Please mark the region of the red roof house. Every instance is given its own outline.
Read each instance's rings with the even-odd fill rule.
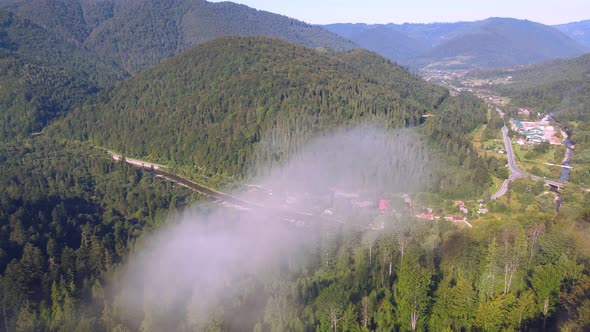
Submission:
[[[382,211],[386,211],[390,209],[390,201],[385,199],[381,199],[379,203],[379,210]]]

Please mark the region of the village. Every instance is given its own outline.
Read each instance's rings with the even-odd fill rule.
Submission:
[[[459,200],[451,202],[444,208],[421,207],[416,209],[414,200],[406,193],[396,193],[385,195],[363,194],[349,191],[333,189],[321,194],[286,192],[282,193],[265,188],[258,185],[250,185],[247,195],[249,200],[253,200],[264,206],[271,205],[282,209],[296,211],[305,211],[312,214],[319,215],[327,219],[337,220],[341,222],[345,220],[366,221],[360,226],[378,231],[387,228],[386,222],[390,218],[400,219],[411,217],[425,220],[454,222],[463,224],[471,228],[472,224],[467,220],[488,213],[483,200],[475,201],[469,204],[472,208],[464,201]]]
[[[527,122],[516,119],[512,119],[511,122],[512,130],[520,134],[522,136],[515,142],[520,145],[535,144],[547,142],[553,145],[560,145],[561,143],[556,130],[550,123],[550,116],[546,115],[541,121],[537,121]],[[518,113],[527,116],[536,113],[532,110],[521,108]]]

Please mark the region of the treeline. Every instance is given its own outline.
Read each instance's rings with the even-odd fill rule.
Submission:
[[[126,257],[139,238],[196,200],[197,196],[188,190],[124,165],[113,163],[106,153],[78,143],[64,143],[40,139],[0,146],[0,235],[0,324],[6,331],[87,331],[95,329],[102,310],[90,301],[101,289],[106,275]]]
[[[590,317],[583,310],[588,304],[589,280],[587,266],[581,263],[586,259],[578,256],[575,246],[567,244],[571,235],[558,229],[562,221],[539,215],[540,219],[518,218],[501,226],[492,225],[471,233],[452,229],[443,224],[420,222],[404,226],[394,222],[392,230],[387,231],[376,239],[371,239],[369,234],[352,235],[345,232],[335,237],[331,245],[324,245],[318,253],[319,261],[314,273],[302,274],[283,285],[283,292],[270,292],[264,317],[259,323],[260,330],[305,330],[315,327],[322,331],[338,330],[347,331],[380,330],[473,330],[477,331],[518,330],[543,326],[548,318],[551,326],[555,326],[551,319],[557,311],[569,311],[570,319],[564,325],[565,330],[580,330],[588,327]],[[278,308],[273,304],[286,302],[287,306]]]

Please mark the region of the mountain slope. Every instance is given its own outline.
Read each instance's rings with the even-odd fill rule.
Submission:
[[[426,65],[450,68],[458,68],[462,69],[482,67],[486,68],[521,65],[546,60],[553,58],[575,56],[584,53],[585,48],[553,28],[534,22],[511,19],[497,18],[492,18],[477,23],[467,32],[455,37],[450,40],[435,47],[422,57],[417,63],[422,66]]]
[[[0,0],[0,7],[6,7],[25,17],[30,19],[50,31],[60,35],[73,44],[86,48],[107,60],[113,61],[128,71],[134,73],[157,63],[193,46],[221,36],[250,36],[257,35],[277,37],[310,47],[327,47],[339,50],[355,48],[353,43],[320,28],[287,17],[253,9],[246,6],[228,2],[218,3],[211,3],[201,0],[130,0],[126,1],[104,0],[97,1],[83,0],[41,0],[40,2],[23,0]]]
[[[345,37],[351,40],[361,47],[371,50],[387,58],[400,63],[408,63],[413,57],[426,51],[427,49],[426,45],[419,41],[409,37],[405,34],[387,26],[380,25],[374,26],[362,25],[358,24],[349,26],[336,24],[325,26],[330,31],[341,34]]]
[[[429,112],[434,102],[447,94],[443,89],[435,88],[415,77],[397,76],[392,75],[377,82],[359,70],[333,56],[276,39],[251,37],[247,38],[220,38],[185,52],[120,84],[111,92],[102,96],[103,102],[76,114],[70,124],[98,143],[134,155],[148,155],[160,159],[203,166],[216,172],[223,171],[236,175],[245,170],[255,144],[260,141],[262,135],[274,129],[291,127],[291,134],[280,138],[285,140],[274,153],[278,157],[290,154],[296,148],[293,137],[307,137],[320,129],[331,128],[353,122],[360,117],[386,120],[391,126],[402,127],[417,124],[422,114]],[[405,98],[391,88],[398,77],[402,85],[406,83],[414,98]],[[376,55],[370,55],[373,60],[380,60]]]
[[[434,69],[461,69],[503,67],[527,64],[554,58],[580,55],[586,51],[585,47],[554,28],[529,21],[504,18],[491,18],[483,21],[454,23],[365,25],[361,24],[336,24],[325,27],[330,30],[352,40],[356,43],[402,64],[417,69],[423,68]]]
[[[106,64],[68,44],[54,38],[43,29],[4,10],[0,10],[0,87],[0,134],[0,140],[10,139],[41,130],[48,122],[72,108],[79,105],[90,95],[124,77],[123,72],[110,65]]]
[[[102,93],[97,102],[72,113],[58,126],[52,127],[66,137],[77,137],[131,156],[167,163],[189,170],[196,176],[212,176],[223,181],[256,175],[284,162],[314,137],[338,128],[348,128],[366,122],[389,128],[418,127],[424,120],[423,115],[443,111],[454,127],[436,125],[424,131],[426,140],[432,141],[436,151],[445,150],[440,156],[426,153],[419,167],[425,167],[439,157],[439,169],[456,170],[466,159],[471,161],[461,169],[461,174],[471,174],[465,178],[442,172],[424,179],[427,184],[446,192],[479,192],[488,185],[487,170],[463,135],[486,121],[486,106],[476,99],[466,96],[451,98],[447,90],[428,83],[387,60],[365,50],[354,50],[342,53],[332,53],[307,48],[280,40],[260,37],[223,37],[196,47],[122,82],[109,92]]]
[[[585,21],[575,22],[559,25],[554,26],[554,27],[580,43],[590,49],[590,20],[583,20]]]

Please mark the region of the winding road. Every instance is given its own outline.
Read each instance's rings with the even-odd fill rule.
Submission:
[[[507,157],[510,174],[509,178],[504,181],[501,187],[495,194],[491,196],[491,199],[494,200],[504,195],[507,191],[509,182],[521,178],[529,178],[536,181],[542,180],[548,185],[556,187],[563,187],[563,183],[551,180],[546,179],[533,175],[527,173],[521,170],[516,163],[513,149],[512,144],[510,138],[508,134],[509,131],[504,120],[504,114],[500,108],[496,107],[496,110],[500,115],[504,122],[504,125],[501,129]]]

